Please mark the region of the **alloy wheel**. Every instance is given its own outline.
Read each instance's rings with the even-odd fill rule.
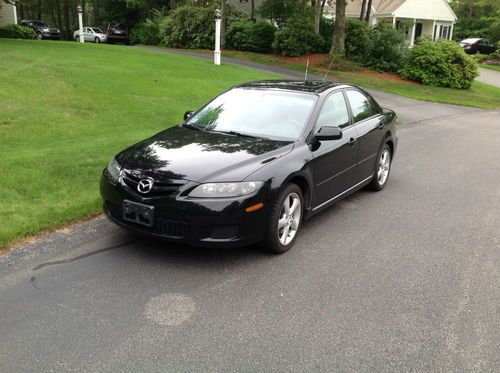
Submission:
[[[379,162],[377,174],[377,179],[380,186],[384,185],[387,180],[390,168],[391,156],[389,150],[385,149],[384,150],[379,158]]]
[[[302,211],[301,202],[300,198],[297,193],[290,193],[284,200],[280,211],[278,223],[278,238],[281,244],[285,246],[292,242],[299,228],[302,215]]]

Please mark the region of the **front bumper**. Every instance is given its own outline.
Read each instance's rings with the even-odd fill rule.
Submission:
[[[43,39],[47,39],[58,40],[60,39],[60,33],[56,33],[44,32],[42,34]]]
[[[268,221],[268,204],[265,200],[265,187],[255,195],[236,198],[212,199],[194,199],[181,196],[179,191],[166,196],[146,198],[138,195],[127,186],[120,183],[114,185],[108,178],[104,172],[100,182],[100,188],[104,212],[111,221],[120,226],[146,236],[182,243],[198,247],[210,247],[231,248],[251,245],[262,240]],[[124,220],[122,207],[124,199],[156,207],[153,226],[149,227]],[[245,208],[263,201],[265,207],[252,212],[246,212]]]

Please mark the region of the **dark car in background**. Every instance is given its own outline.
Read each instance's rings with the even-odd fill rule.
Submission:
[[[470,38],[462,40],[459,44],[464,50],[468,54],[477,54],[475,53],[484,54],[488,54],[496,52],[496,46],[486,39],[482,38]]]
[[[113,22],[108,24],[108,26],[106,30],[107,42],[112,44],[116,42],[123,43],[127,45],[129,44],[129,35],[128,28],[124,24],[120,23]]]
[[[280,254],[290,249],[298,235],[303,219],[312,216],[350,194],[368,185],[377,192],[386,186],[397,145],[396,129],[397,117],[392,110],[384,109],[365,91],[355,86],[321,81],[259,81],[242,84],[223,93],[195,112],[186,112],[183,123],[165,130],[118,153],[103,171],[100,187],[104,210],[110,220],[121,226],[145,235],[198,246],[219,247],[238,247],[260,242],[271,252]]]
[[[55,40],[60,40],[60,31],[58,28],[52,27],[40,20],[22,20],[20,25],[28,27],[34,30],[36,34],[38,40],[48,39]]]

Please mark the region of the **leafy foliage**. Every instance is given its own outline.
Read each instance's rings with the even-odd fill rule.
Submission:
[[[454,37],[459,40],[471,37],[476,37],[487,38],[494,42],[500,41],[500,3],[496,0],[454,0],[450,3],[458,18],[454,31]]]
[[[367,58],[370,52],[372,41],[371,43],[371,38],[370,29],[367,22],[362,21],[355,19],[349,20],[346,24],[346,31],[345,50],[346,56],[353,59],[358,62],[363,63]]]
[[[272,44],[274,39],[274,35],[276,31],[275,27],[269,23],[264,21],[255,22],[244,20],[232,22],[228,29],[226,36],[226,47],[230,49],[265,53],[272,50]]]
[[[14,24],[10,24],[0,28],[0,38],[26,39],[35,39],[36,35],[34,30],[30,28]]]
[[[276,32],[273,44],[274,49],[279,53],[283,55],[297,56],[310,53],[321,52],[324,46],[324,41],[322,37],[314,33],[314,26],[311,20],[300,17],[293,17],[286,26]]]
[[[280,29],[284,27],[293,16],[300,15],[304,16],[305,12],[312,16],[311,10],[307,7],[307,3],[302,0],[263,0],[257,11],[262,17],[267,18],[272,22],[275,22]]]
[[[402,65],[407,50],[405,36],[401,31],[394,29],[389,23],[383,22],[376,25],[370,32],[370,39],[371,41],[368,55],[366,58],[366,65],[378,71],[389,72],[397,72]]]
[[[444,87],[465,89],[470,88],[474,78],[478,76],[478,66],[474,59],[467,55],[455,42],[442,40],[434,43],[430,40],[421,38],[411,51],[403,67],[400,72],[402,78],[412,80],[418,81],[426,85],[430,85]]]
[[[132,44],[155,45],[160,44],[161,39],[160,28],[159,24],[151,21],[152,20],[145,20],[147,21],[138,24],[133,28],[130,34],[130,40]]]

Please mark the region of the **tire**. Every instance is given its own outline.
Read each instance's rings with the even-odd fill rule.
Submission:
[[[387,183],[389,177],[392,160],[392,155],[391,150],[388,144],[384,144],[379,153],[377,158],[377,162],[374,176],[370,184],[370,188],[375,191],[379,191],[383,189]]]
[[[43,40],[43,36],[42,33],[38,32],[36,35],[37,40]]]
[[[98,44],[100,43],[100,41],[99,37],[96,37],[95,39],[95,43]]]
[[[285,186],[280,192],[276,198],[271,210],[268,226],[263,240],[261,244],[264,249],[274,254],[282,254],[290,249],[293,245],[298,235],[303,219],[303,211],[304,201],[301,189],[296,184],[290,183]],[[290,210],[290,208],[294,208],[293,212],[287,213],[286,210]]]
[[[80,42],[80,37],[81,36],[77,35],[75,40],[77,41],[75,42]]]

